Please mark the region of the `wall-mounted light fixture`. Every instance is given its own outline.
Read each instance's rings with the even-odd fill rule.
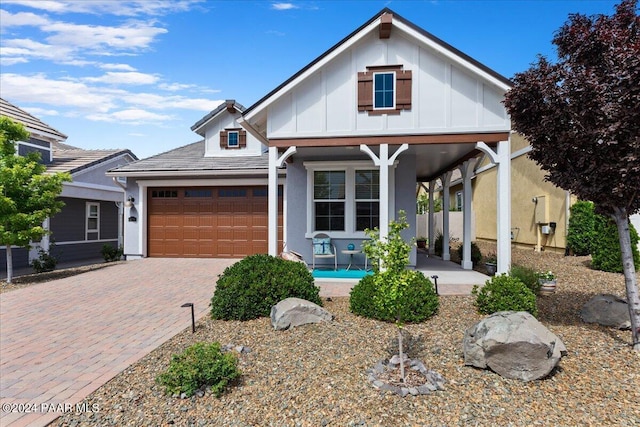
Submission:
[[[134,205],[135,199],[133,196],[129,196],[124,204],[125,207],[130,208]]]
[[[533,197],[532,200],[532,201],[535,205],[536,203],[537,205],[538,199],[537,197]]]

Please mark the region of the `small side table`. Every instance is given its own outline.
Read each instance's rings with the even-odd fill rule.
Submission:
[[[362,250],[349,250],[345,249],[340,251],[344,254],[349,255],[349,264],[346,269],[347,271],[354,267],[360,270],[362,270],[363,269],[355,265],[354,264],[354,255],[357,254],[363,254]],[[365,254],[364,268],[366,271],[367,267],[367,258]]]

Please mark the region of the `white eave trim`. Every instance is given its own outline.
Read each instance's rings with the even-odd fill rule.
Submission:
[[[206,176],[211,178],[233,176],[251,176],[253,175],[258,176],[262,175],[266,177],[269,171],[266,168],[261,170],[251,169],[215,170],[217,171],[205,170],[195,170],[183,171],[169,170],[147,171],[142,171],[136,172],[132,171],[124,172],[107,172],[106,175],[116,177],[159,177],[163,176],[180,177]]]

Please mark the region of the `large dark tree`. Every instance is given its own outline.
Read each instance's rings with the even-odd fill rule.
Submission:
[[[626,289],[632,326],[633,348],[640,352],[640,299],[632,256],[629,229],[629,216],[640,210],[640,19],[636,0],[624,0],[618,5],[613,16],[571,14],[567,22],[555,33],[552,43],[557,47],[558,60],[554,64],[541,55],[529,70],[515,75],[513,88],[507,94],[505,104],[511,116],[513,128],[525,136],[531,143],[530,157],[545,171],[547,180],[585,200],[593,201],[600,212],[610,215],[616,221],[622,253]]]

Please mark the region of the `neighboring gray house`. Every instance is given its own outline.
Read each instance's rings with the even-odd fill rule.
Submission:
[[[470,200],[472,169],[480,155],[487,154],[496,165],[499,197],[496,206],[498,272],[506,272],[510,263],[510,122],[502,101],[512,82],[386,8],[246,110],[229,100],[191,127],[204,141],[112,170],[107,175],[127,178],[127,196],[136,199],[126,216],[130,218],[125,227],[125,254],[129,257],[238,257],[259,252],[277,255],[284,243],[311,262],[313,235],[319,231],[330,234],[338,248],[339,264],[347,264],[350,254],[340,252],[365,238],[364,229],[379,226],[382,238],[388,234],[388,223],[400,209],[405,211],[412,229],[406,237],[415,235],[416,184],[450,176],[450,171],[462,167],[465,200]],[[470,233],[471,203],[464,203],[464,234]],[[470,239],[464,239],[464,268],[470,268]],[[410,262],[415,265],[415,249]]]
[[[73,181],[64,184],[60,199],[66,204],[60,213],[46,221],[45,226],[53,233],[34,245],[30,251],[20,248],[13,249],[14,269],[28,267],[32,259],[38,258],[38,248],[49,249],[57,256],[59,262],[71,262],[101,258],[102,245],[108,243],[116,247],[123,244],[122,221],[124,194],[123,183],[106,176],[104,172],[115,167],[125,165],[137,159],[130,150],[85,150],[64,144],[67,136],[52,128],[35,117],[5,100],[0,98],[0,114],[22,124],[30,134],[29,141],[18,142],[18,153],[23,155],[30,151],[39,151],[48,172],[70,172]],[[6,249],[0,246],[0,268],[2,272],[6,271]]]

